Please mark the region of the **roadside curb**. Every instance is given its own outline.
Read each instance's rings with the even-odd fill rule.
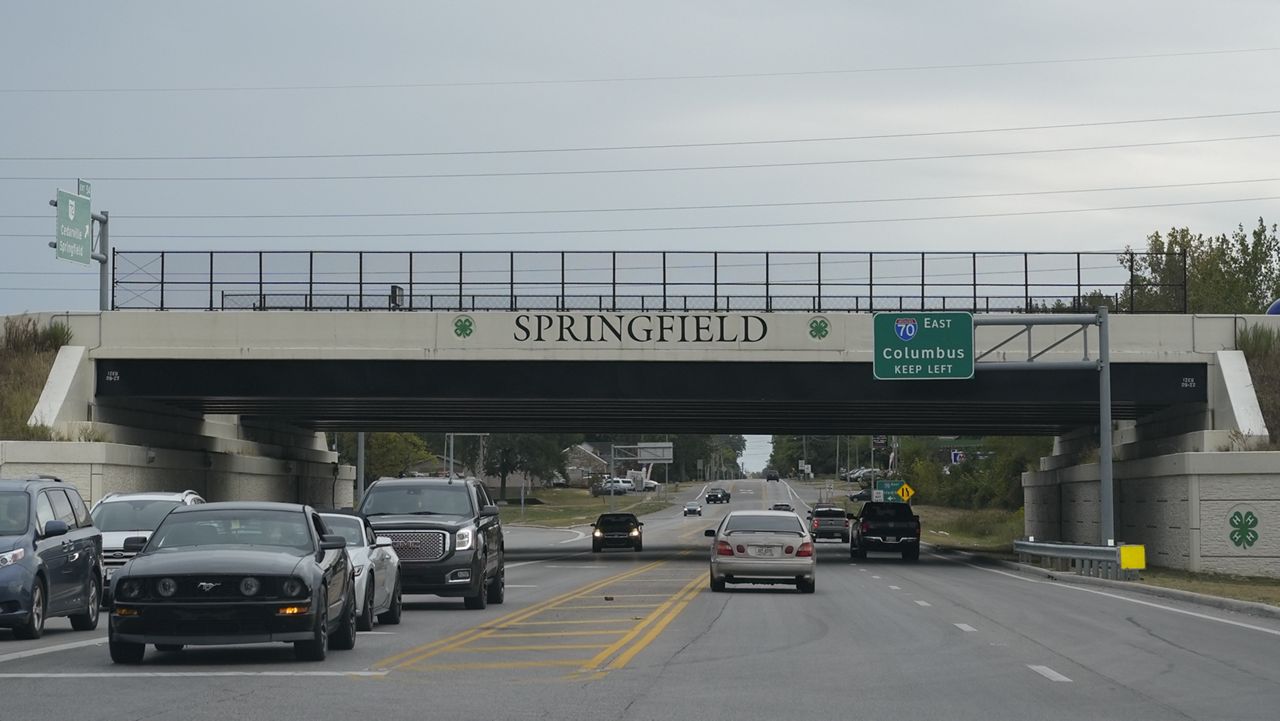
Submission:
[[[1129,591],[1146,595],[1190,603],[1252,616],[1280,620],[1280,607],[1262,603],[1246,601],[1135,582],[1109,580],[1071,573],[1054,572],[1035,566],[969,552],[943,549],[928,544],[932,551],[941,555],[957,555],[992,565],[997,565],[1024,574],[1061,582]]]

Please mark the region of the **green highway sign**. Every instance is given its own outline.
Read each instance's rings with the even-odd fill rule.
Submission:
[[[87,265],[91,263],[92,243],[92,218],[89,198],[58,189],[57,194],[57,211],[55,235],[56,258],[69,260]]]
[[[972,314],[965,312],[899,312],[895,313],[877,313],[874,318],[874,377],[880,380],[971,379],[974,373],[974,330]]]
[[[873,484],[873,502],[906,502],[915,492],[904,480],[876,480]]]
[[[91,184],[87,181],[82,179],[78,179],[77,184],[77,194],[86,198],[91,198]]]

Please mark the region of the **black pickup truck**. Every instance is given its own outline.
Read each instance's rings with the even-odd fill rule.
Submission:
[[[866,502],[857,515],[853,516],[853,536],[850,548],[851,559],[864,559],[869,551],[901,552],[903,560],[918,561],[921,530],[919,515],[914,515],[909,504],[892,502]]]
[[[728,491],[721,488],[713,488],[708,490],[705,496],[706,503],[730,503],[730,494]]]

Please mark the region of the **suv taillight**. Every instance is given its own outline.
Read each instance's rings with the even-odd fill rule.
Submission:
[[[813,544],[810,542],[803,542],[796,552],[796,557],[811,557],[813,554]]]
[[[722,556],[732,556],[734,553],[731,545],[725,541],[718,541],[716,548],[716,554]]]
[[[868,521],[863,521],[860,526],[860,532],[864,534],[869,533],[870,529],[870,525]]]
[[[819,521],[817,517],[814,517],[813,521],[812,522],[812,529],[816,531],[819,527]]]
[[[850,527],[850,521],[847,517],[844,521],[844,527],[846,528]]]

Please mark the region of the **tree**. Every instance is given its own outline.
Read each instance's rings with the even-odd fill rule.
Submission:
[[[399,477],[408,471],[411,466],[432,460],[436,457],[428,447],[424,439],[414,433],[400,433],[380,432],[366,434],[366,479],[376,479],[382,477]],[[357,433],[338,433],[336,437],[340,463],[354,465],[358,462],[357,449]]]
[[[1280,244],[1275,223],[1269,228],[1260,217],[1257,226],[1248,233],[1241,224],[1229,235],[1205,236],[1185,228],[1173,228],[1164,236],[1157,232],[1148,237],[1146,253],[1129,249],[1118,258],[1122,265],[1131,269],[1132,280],[1126,286],[1119,299],[1122,308],[1139,312],[1182,312],[1184,287],[1186,311],[1192,313],[1260,313],[1280,294]]]

